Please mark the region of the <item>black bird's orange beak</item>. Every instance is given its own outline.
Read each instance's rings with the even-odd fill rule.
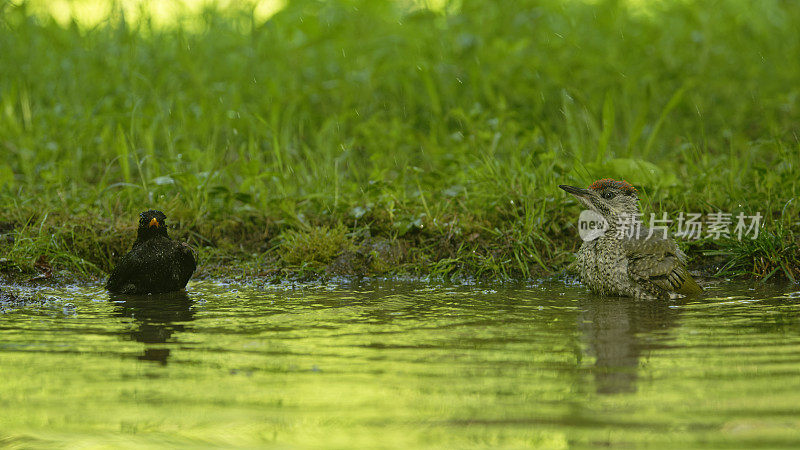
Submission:
[[[156,218],[152,218],[148,225],[148,227],[154,227],[154,225],[157,229],[159,226],[158,220]]]

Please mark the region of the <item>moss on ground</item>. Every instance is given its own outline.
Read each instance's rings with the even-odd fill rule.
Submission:
[[[372,236],[368,227],[353,229],[342,226],[308,226],[301,229],[280,230],[240,224],[221,230],[213,223],[187,226],[179,222],[172,225],[171,234],[174,238],[190,242],[198,251],[200,264],[197,277],[237,277],[275,282],[286,279],[307,280],[334,277],[397,276],[420,276],[447,279],[471,278],[501,280],[548,276],[565,270],[581,242],[577,234],[565,232],[560,241],[551,241],[556,252],[542,264],[524,255],[517,255],[512,235],[503,235],[494,230],[478,229],[466,236],[420,230],[401,236]],[[97,218],[80,220],[81,225],[63,226],[61,222],[75,219],[48,217],[43,222],[24,224],[6,223],[4,233],[0,236],[6,257],[0,260],[0,272],[19,280],[43,278],[42,274],[55,268],[56,277],[64,280],[102,278],[110,271],[117,257],[127,251],[135,236],[135,225],[120,223],[118,228]],[[753,241],[713,240],[694,241],[684,246],[691,258],[691,268],[705,276],[744,276],[765,279],[775,276],[800,281],[800,247],[796,237],[766,232]]]

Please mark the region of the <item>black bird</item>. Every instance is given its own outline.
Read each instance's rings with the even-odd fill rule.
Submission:
[[[127,294],[153,294],[177,291],[184,288],[197,267],[194,253],[188,244],[174,241],[168,237],[164,213],[156,210],[148,210],[140,214],[137,238],[129,252],[119,260],[106,284],[106,289],[114,293]]]

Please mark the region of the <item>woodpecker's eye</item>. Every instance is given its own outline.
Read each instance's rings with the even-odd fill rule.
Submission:
[[[610,199],[614,198],[615,194],[612,192],[607,192],[609,191],[602,193],[602,197],[606,199]]]

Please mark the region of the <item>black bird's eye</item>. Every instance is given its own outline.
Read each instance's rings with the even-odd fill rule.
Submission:
[[[602,197],[606,199],[610,199],[614,198],[615,194],[612,192],[604,192],[602,195]]]

